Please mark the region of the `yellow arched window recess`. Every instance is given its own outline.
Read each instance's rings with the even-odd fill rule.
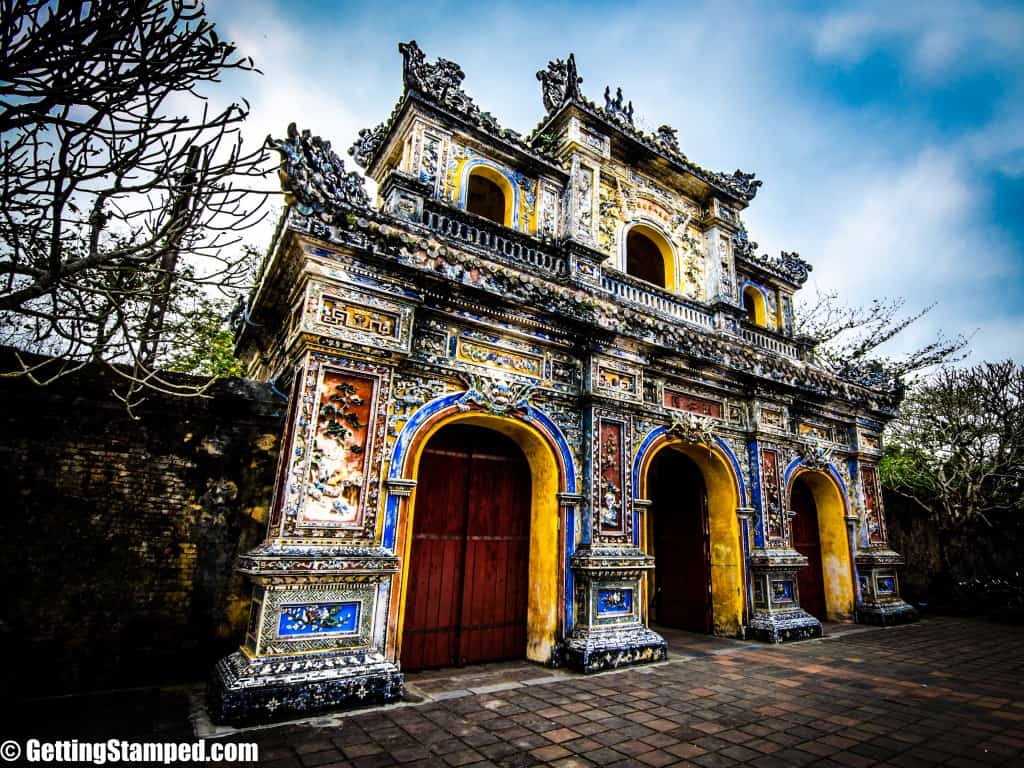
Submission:
[[[513,227],[514,191],[508,179],[498,171],[485,165],[479,165],[472,168],[467,181],[466,192],[465,210],[508,227]]]
[[[626,231],[625,256],[625,269],[627,274],[674,292],[677,288],[675,277],[675,262],[673,249],[665,237],[654,228],[643,224],[635,224]]]
[[[762,292],[754,286],[748,284],[743,291],[743,304],[746,312],[747,320],[752,323],[763,327],[767,327],[767,308],[765,298]]]

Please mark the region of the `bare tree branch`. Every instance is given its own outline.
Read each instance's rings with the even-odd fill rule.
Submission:
[[[232,103],[219,110],[211,108],[204,90],[230,71],[257,72],[252,62],[219,38],[201,3],[188,0],[102,0],[54,3],[46,0],[1,0],[0,133],[3,137],[0,176],[0,342],[55,356],[71,365],[51,370],[73,370],[77,362],[104,360],[126,364],[137,387],[166,388],[156,370],[168,354],[176,313],[189,312],[205,291],[215,286],[224,295],[247,290],[252,276],[248,253],[241,252],[241,234],[262,219],[266,193],[256,190],[268,167],[264,148],[244,149],[238,132],[248,113],[248,103]],[[21,374],[30,375],[36,366],[22,366]]]

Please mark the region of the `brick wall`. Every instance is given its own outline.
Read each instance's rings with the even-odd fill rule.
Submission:
[[[0,497],[4,502],[0,527],[0,571],[5,607],[0,610],[0,641],[5,665],[11,693],[30,695],[203,679],[213,662],[240,644],[248,611],[248,586],[232,569],[237,554],[256,545],[264,533],[285,403],[265,388],[237,379],[219,383],[210,399],[149,398],[132,418],[111,393],[111,381],[95,371],[41,389],[21,379],[0,379]]]

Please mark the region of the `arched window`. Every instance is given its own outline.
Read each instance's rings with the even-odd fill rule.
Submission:
[[[487,167],[477,167],[472,170],[468,179],[465,210],[505,226],[511,226],[512,197],[508,181],[499,173]]]
[[[674,290],[674,262],[671,248],[662,235],[652,228],[642,225],[635,225],[629,229],[626,238],[625,271],[630,275],[663,288]]]
[[[767,312],[765,299],[761,291],[751,285],[747,285],[743,291],[743,303],[748,322],[764,327],[767,326]]]

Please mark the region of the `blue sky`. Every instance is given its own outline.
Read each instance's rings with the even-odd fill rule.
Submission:
[[[231,97],[246,96],[253,107],[248,132],[255,141],[270,133],[281,137],[290,120],[331,140],[343,154],[359,130],[385,120],[402,90],[398,42],[415,38],[432,61],[437,55],[457,61],[466,73],[465,90],[505,126],[527,133],[544,114],[535,73],[549,60],[574,51],[586,94],[599,103],[606,84],[620,87],[634,105],[638,124],[650,131],[664,122],[677,128],[682,151],[705,168],[754,171],[766,182],[743,218],[762,251],[796,250],[815,266],[805,293],[836,289],[849,303],[864,303],[877,296],[902,296],[911,309],[939,302],[893,349],[926,342],[938,332],[973,334],[971,361],[1012,357],[1024,363],[1024,4],[971,2],[883,3],[565,3],[435,2],[351,3],[211,0],[208,11],[222,33],[255,59],[264,76],[229,80]]]

